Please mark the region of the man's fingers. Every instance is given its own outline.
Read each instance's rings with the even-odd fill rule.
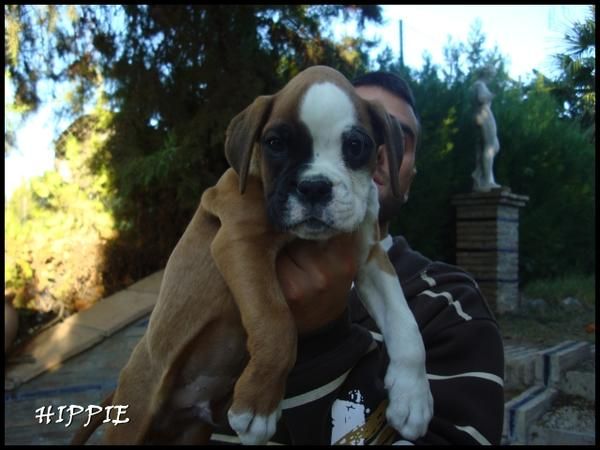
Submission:
[[[281,252],[277,261],[277,274],[284,294],[288,301],[300,301],[320,295],[343,283],[348,283],[348,288],[357,271],[356,249],[350,238],[342,239],[335,238],[327,242],[296,240]]]
[[[313,294],[317,291],[325,290],[328,287],[329,273],[328,263],[324,264],[324,260],[328,252],[326,247],[315,241],[307,241],[297,240],[290,245],[286,252],[289,257],[304,276],[297,281],[303,283],[299,288],[307,290],[307,294]]]
[[[303,292],[301,286],[306,283],[307,274],[302,269],[286,251],[283,251],[278,258],[276,265],[277,275],[285,298],[292,301],[301,299]]]
[[[335,269],[338,273],[353,279],[356,275],[358,269],[357,264],[357,250],[355,245],[347,239],[333,239],[329,244],[326,252],[323,256],[324,264]]]

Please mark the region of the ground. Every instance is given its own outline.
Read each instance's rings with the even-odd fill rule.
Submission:
[[[551,303],[543,309],[531,309],[514,313],[498,314],[496,315],[504,341],[509,344],[530,344],[541,347],[549,347],[567,340],[587,341],[595,344],[595,305],[583,301],[581,307],[565,307]]]

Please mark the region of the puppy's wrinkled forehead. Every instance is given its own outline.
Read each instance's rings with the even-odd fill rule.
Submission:
[[[338,134],[350,127],[356,122],[356,112],[354,106],[347,93],[331,82],[322,82],[324,83],[314,84],[309,87],[302,99],[299,109],[299,118],[309,129],[314,139],[326,139],[327,135]]]
[[[328,67],[317,66],[306,70],[293,79],[278,93],[271,116],[301,122],[310,130],[311,134],[322,132],[332,132],[331,126],[348,126],[360,119],[363,112],[359,97],[354,93],[354,89],[350,82],[338,72]]]

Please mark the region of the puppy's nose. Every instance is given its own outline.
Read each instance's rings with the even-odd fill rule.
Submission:
[[[304,180],[298,183],[297,190],[301,198],[312,204],[319,203],[325,203],[331,200],[333,185],[328,179],[321,178]]]

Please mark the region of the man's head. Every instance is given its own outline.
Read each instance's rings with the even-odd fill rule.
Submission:
[[[387,227],[391,219],[398,214],[400,208],[408,199],[411,183],[416,172],[415,165],[415,154],[420,125],[416,114],[414,97],[410,88],[406,82],[398,76],[388,72],[372,72],[356,79],[352,82],[358,95],[366,100],[379,101],[385,109],[401,123],[405,141],[403,159],[399,171],[399,176],[401,193],[400,198],[395,198],[391,192],[387,156],[383,148],[379,147],[377,166],[374,177],[375,182],[379,190],[380,208],[380,221],[383,233],[387,235]]]

